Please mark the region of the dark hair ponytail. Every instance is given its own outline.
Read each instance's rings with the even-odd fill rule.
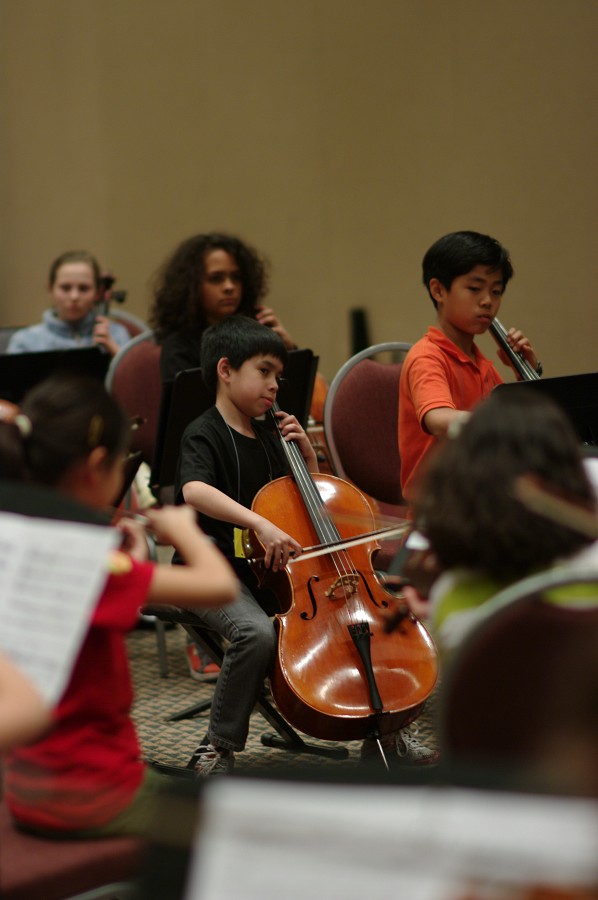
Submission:
[[[75,377],[56,375],[31,390],[24,399],[19,413],[10,420],[0,421],[0,470],[3,477],[49,486],[55,486],[72,466],[86,458],[94,448],[100,446],[106,449],[108,464],[126,449],[129,432],[129,423],[124,411],[98,380],[84,376]]]

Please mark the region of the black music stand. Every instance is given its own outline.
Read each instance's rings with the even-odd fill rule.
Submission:
[[[62,350],[15,354],[0,354],[0,398],[19,404],[26,393],[33,387],[55,373],[82,374],[104,380],[112,357],[98,346]]]
[[[585,373],[574,375],[541,379],[530,381],[516,381],[497,386],[495,390],[538,392],[552,399],[566,414],[583,445],[598,446],[598,373]]]
[[[182,436],[187,425],[213,405],[213,398],[203,381],[201,367],[180,371],[172,383],[163,385],[151,477],[152,489],[157,496],[161,490],[174,484]],[[304,428],[307,424],[313,392],[318,360],[310,349],[302,349],[289,352],[284,378],[280,386],[277,398],[279,406],[287,412],[295,415]]]
[[[110,521],[107,515],[59,493],[54,489],[5,480],[0,480],[0,510],[38,518],[68,521],[101,525],[109,525]]]

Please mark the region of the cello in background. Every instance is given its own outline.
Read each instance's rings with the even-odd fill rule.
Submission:
[[[541,367],[537,370],[533,368],[523,355],[513,350],[507,339],[507,331],[498,319],[494,318],[488,330],[500,348],[504,350],[508,357],[512,366],[522,379],[530,381],[540,379],[541,375]]]
[[[98,315],[109,317],[110,313],[109,306],[110,302],[115,302],[122,304],[125,300],[127,295],[127,291],[113,291],[112,288],[116,280],[116,276],[109,272],[105,272],[101,275],[100,282],[100,297],[96,303],[96,311]]]
[[[323,474],[311,475],[297,446],[280,438],[293,475],[274,480],[259,491],[251,508],[295,537],[303,547],[320,546],[324,554],[299,556],[276,574],[262,565],[264,550],[253,532],[244,531],[244,550],[259,580],[276,593],[283,611],[275,616],[278,635],[278,650],[270,685],[278,707],[292,725],[309,735],[327,740],[352,740],[394,732],[414,719],[434,688],[438,673],[436,653],[432,640],[420,622],[405,608],[395,631],[388,633],[385,628],[389,610],[398,601],[379,584],[372,566],[372,555],[378,544],[374,535],[364,543],[351,545],[350,538],[375,530],[375,518],[366,497],[354,486],[334,476]]]

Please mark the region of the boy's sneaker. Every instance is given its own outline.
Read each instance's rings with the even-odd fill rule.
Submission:
[[[439,751],[426,746],[417,739],[418,730],[416,724],[402,729],[396,734],[395,739],[396,752],[399,758],[403,759],[407,765],[422,766],[430,766],[437,765],[440,759],[440,755]]]
[[[430,765],[435,765],[439,762],[440,756],[439,751],[431,749],[422,743],[416,738],[418,726],[412,725],[395,733],[382,736],[381,743],[389,765],[398,764],[419,766]],[[361,760],[381,759],[377,741],[371,738],[367,738],[362,742],[361,755]]]
[[[220,672],[220,667],[208,656],[201,656],[196,643],[187,643],[185,651],[191,677],[201,682],[215,682]]]
[[[233,751],[227,750],[218,750],[213,745],[208,743],[199,746],[194,754],[190,764],[194,769],[197,775],[202,778],[214,775],[223,775],[228,774],[233,770],[234,764],[234,755]]]

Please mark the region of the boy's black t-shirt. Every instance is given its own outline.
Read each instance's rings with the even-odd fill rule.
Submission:
[[[182,439],[175,483],[175,503],[183,503],[182,487],[190,481],[200,481],[213,486],[249,509],[258,490],[270,481],[288,474],[288,468],[283,449],[277,436],[257,420],[252,422],[256,437],[252,439],[229,428],[214,405],[187,426]],[[235,557],[234,542],[234,525],[198,513],[198,521],[204,532],[214,538],[218,546],[231,562],[239,578],[253,591],[257,583],[245,560]]]

